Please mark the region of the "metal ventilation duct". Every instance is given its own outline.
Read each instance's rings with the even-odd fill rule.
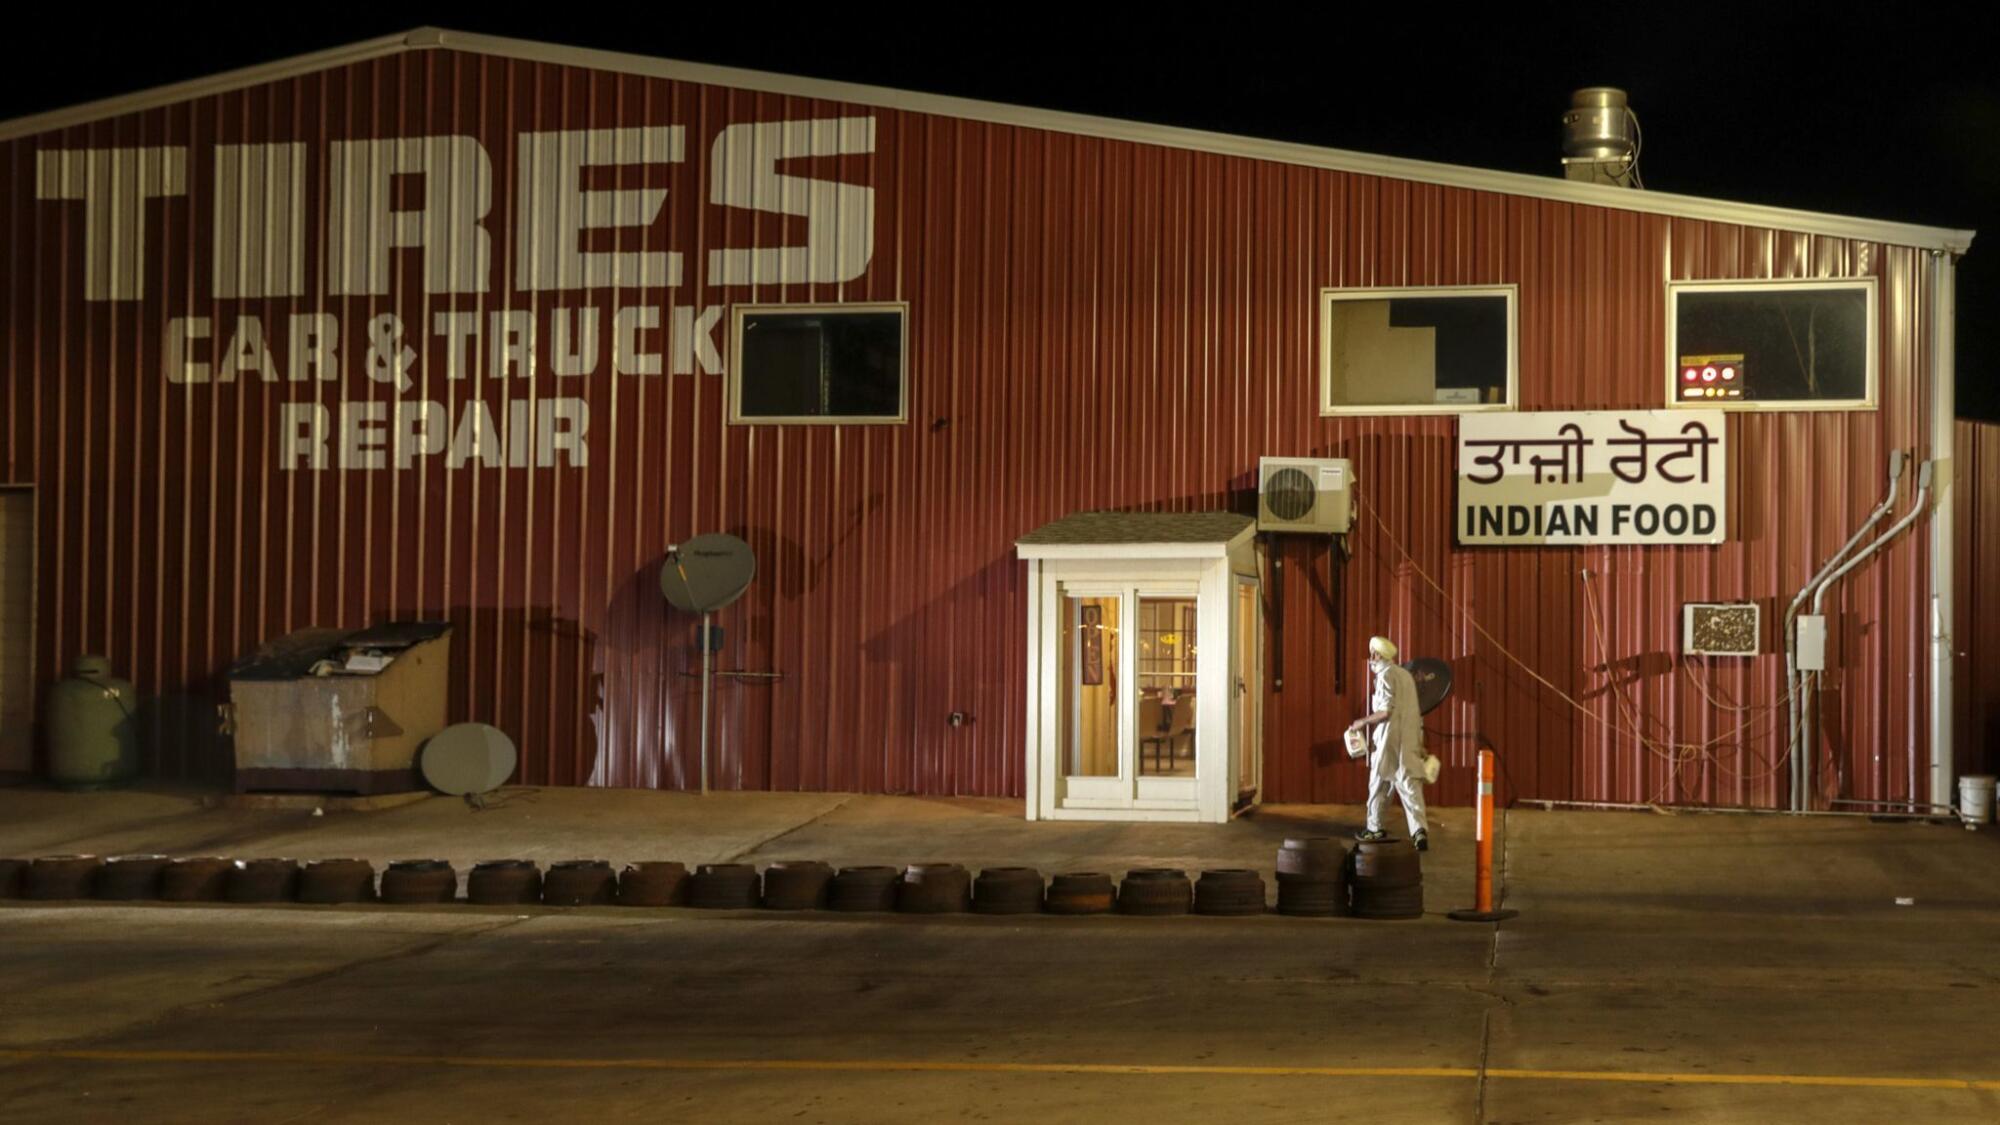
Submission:
[[[1563,116],[1563,166],[1566,179],[1641,188],[1638,167],[1641,133],[1636,115],[1630,108],[1625,91],[1610,87],[1590,87],[1574,92],[1570,109]]]

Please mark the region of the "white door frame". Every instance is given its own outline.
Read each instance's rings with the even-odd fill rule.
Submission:
[[[1262,582],[1259,575],[1236,573],[1232,589],[1231,616],[1231,670],[1243,664],[1246,680],[1242,690],[1232,695],[1231,793],[1232,808],[1241,792],[1252,791],[1251,805],[1262,803],[1264,671],[1264,634],[1262,616]],[[1247,587],[1251,593],[1247,632],[1252,651],[1241,655],[1237,650],[1245,638],[1245,619],[1240,615],[1241,595]],[[1244,757],[1242,742],[1246,729],[1252,745],[1250,776],[1242,776],[1241,767]],[[1234,711],[1235,707],[1247,708],[1249,712],[1247,723]]]
[[[1147,778],[1137,769],[1137,610],[1140,597],[1194,598],[1197,606],[1197,637],[1221,637],[1233,633],[1233,585],[1228,556],[1220,549],[1204,556],[1031,558],[1029,598],[1027,816],[1033,819],[1198,821],[1225,822],[1233,802],[1229,756],[1233,752],[1230,665],[1231,643],[1202,646],[1197,651],[1195,773],[1193,778]],[[1062,659],[1054,649],[1071,596],[1111,596],[1120,597],[1120,667],[1133,685],[1119,699],[1120,770],[1117,779],[1076,779],[1062,773],[1060,724],[1073,720],[1060,712]]]

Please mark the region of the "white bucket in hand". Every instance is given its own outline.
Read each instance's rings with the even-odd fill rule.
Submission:
[[[1994,815],[1994,805],[1996,781],[1995,776],[1973,776],[1960,777],[1960,814],[1968,823],[1979,824],[1992,822]]]
[[[1359,759],[1365,757],[1368,752],[1368,741],[1365,733],[1355,729],[1348,729],[1345,733],[1345,742],[1348,755],[1352,759]]]

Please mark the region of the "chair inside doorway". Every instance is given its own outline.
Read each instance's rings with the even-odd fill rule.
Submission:
[[[1193,777],[1196,771],[1196,741],[1197,601],[1192,598],[1147,597],[1140,600],[1139,643],[1139,700],[1138,737],[1141,775],[1155,777]]]

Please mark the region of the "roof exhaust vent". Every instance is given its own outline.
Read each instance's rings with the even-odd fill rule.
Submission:
[[[1636,114],[1630,109],[1625,91],[1609,87],[1590,87],[1574,92],[1570,109],[1563,115],[1563,164],[1565,178],[1571,180],[1643,189],[1638,167],[1642,135]]]

